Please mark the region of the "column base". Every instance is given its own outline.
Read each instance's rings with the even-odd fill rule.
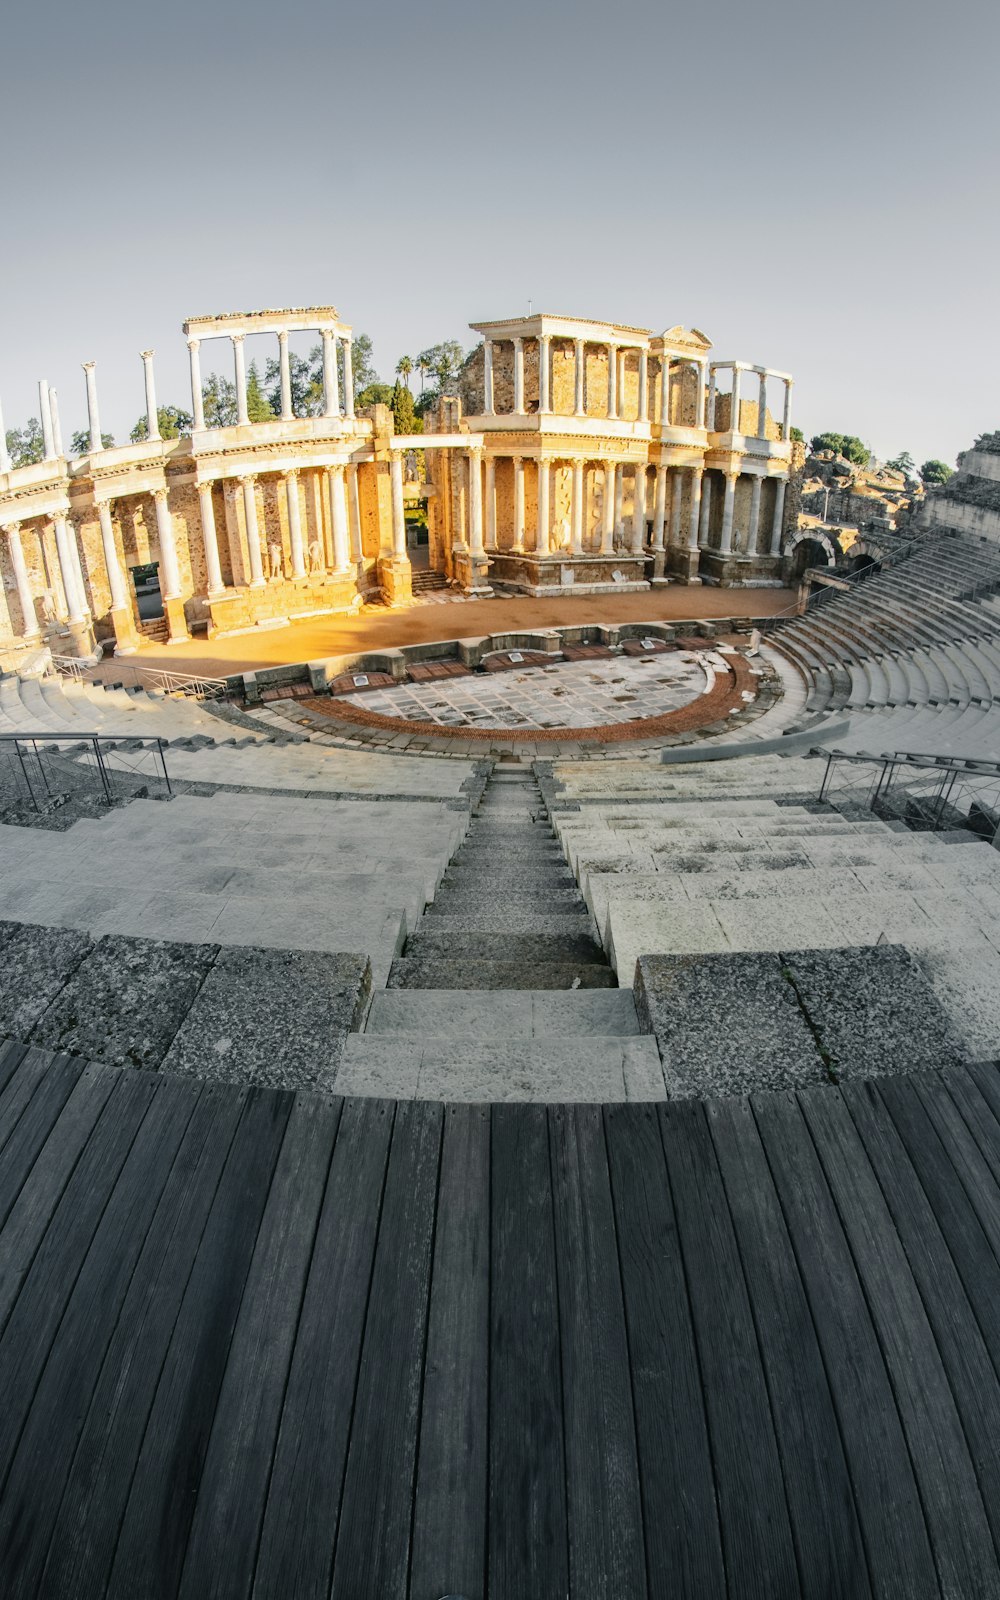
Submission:
[[[699,550],[679,549],[671,547],[667,553],[667,570],[676,581],[688,586],[699,586],[702,582],[699,572],[700,554]]]
[[[378,581],[386,602],[391,607],[400,607],[410,604],[412,600],[412,570],[409,558],[381,557],[378,563]]]
[[[188,642],[190,637],[187,628],[184,603],[180,598],[163,598],[163,614],[167,624],[168,644],[178,644]]]
[[[140,639],[131,610],[127,607],[111,608],[110,616],[115,638],[114,656],[136,653],[140,646]]]
[[[460,584],[465,594],[480,597],[492,597],[493,591],[489,581],[489,560],[485,553],[479,555],[465,549],[453,551],[453,561],[456,581]]]

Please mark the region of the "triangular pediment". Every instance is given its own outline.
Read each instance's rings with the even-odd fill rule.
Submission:
[[[676,325],[669,329],[665,330],[661,336],[664,344],[672,348],[696,351],[702,353],[712,348],[711,341],[697,328],[687,329],[681,325]]]

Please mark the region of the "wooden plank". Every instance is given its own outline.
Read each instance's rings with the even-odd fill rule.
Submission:
[[[957,1173],[995,1256],[1000,1260],[1000,1189],[996,1177],[996,1122],[971,1077],[964,1072],[948,1077],[935,1073],[908,1075]]]
[[[550,1107],[549,1122],[561,1352],[569,1537],[570,1589],[576,1600],[599,1600],[608,1595],[627,1595],[639,1600],[646,1594],[645,1554],[630,1366],[604,1130],[599,1106]]]
[[[0,1229],[4,1225],[39,1154],[83,1073],[85,1064],[79,1059],[62,1055],[54,1057],[45,1052],[29,1051],[23,1060],[16,1075],[7,1086],[0,1108],[5,1124],[0,1130],[3,1146],[0,1156]],[[113,1079],[105,1085],[105,1094],[110,1091]],[[58,1197],[57,1191],[53,1196],[53,1206]]]
[[[920,1292],[957,1405],[995,1542],[1000,1538],[1000,1457],[995,1446],[1000,1434],[1000,1389],[995,1368],[942,1225],[937,1218],[931,1192],[919,1178],[880,1092],[882,1086],[871,1081],[842,1085],[841,1093],[870,1159]],[[961,1188],[911,1085],[897,1078],[901,1098],[910,1103],[923,1126],[921,1142],[931,1147],[931,1159],[951,1191]],[[973,1217],[972,1229],[983,1238]]]
[[[974,1065],[937,1075],[938,1082],[946,1087],[960,1110],[979,1147],[984,1165],[991,1175],[993,1182],[983,1186],[990,1191],[1000,1186],[1000,1113],[997,1106],[996,1068]],[[921,1080],[923,1090],[927,1095],[933,1092],[929,1074]]]
[[[445,1111],[422,1408],[410,1582],[410,1600],[437,1600],[444,1594],[479,1595],[485,1583],[488,1443],[490,1113],[479,1105],[450,1105]]]
[[[497,1600],[507,1596],[562,1597],[569,1592],[566,1489],[560,1366],[560,1343],[547,1124],[544,1106],[506,1103],[493,1107],[491,1163],[491,1279],[488,1593]]]
[[[964,1076],[971,1079],[978,1089],[985,1102],[990,1108],[996,1121],[1000,1124],[1000,1071],[995,1063],[976,1063],[968,1066],[965,1070]],[[948,1075],[948,1081],[952,1082],[964,1074],[954,1073]]]
[[[843,1099],[825,1090],[801,1093],[800,1102],[849,1242],[858,1275],[866,1295],[907,1438],[942,1588],[965,1597],[995,1595],[1000,1576],[987,1517],[961,1421],[933,1331],[877,1178]]]
[[[27,1045],[15,1040],[0,1041],[0,1096],[21,1062],[28,1049]],[[0,1145],[2,1145],[3,1135],[0,1131]],[[0,1129],[2,1129],[2,1114],[0,1114]]]
[[[0,1569],[4,1574],[4,1593],[7,1598],[36,1596],[57,1510],[76,1446],[78,1429],[89,1404],[120,1309],[154,1212],[198,1096],[200,1086],[175,1083],[166,1088],[160,1084],[143,1119],[81,1267],[33,1399],[0,1502]]]
[[[392,1103],[362,1098],[344,1103],[306,1286],[277,1441],[257,1561],[254,1594],[263,1597],[281,1596],[283,1600],[329,1594],[343,1478],[393,1119]]]
[[[126,1508],[107,1593],[122,1600],[155,1600],[176,1595],[213,1419],[251,1259],[293,1099],[286,1091],[251,1089],[179,1310],[153,1403]]]
[[[707,1423],[686,1283],[658,1121],[654,1108],[621,1106],[605,1107],[604,1116],[631,1363],[650,1596],[707,1598],[727,1593]]]
[[[804,1593],[853,1598],[871,1594],[864,1547],[832,1397],[806,1295],[765,1155],[747,1100],[732,1098],[706,1102],[705,1111],[730,1210],[765,1369]]]
[[[780,1093],[753,1097],[751,1102],[803,1280],[834,1400],[867,1552],[872,1586],[876,1594],[899,1596],[901,1600],[928,1600],[939,1595],[932,1553],[903,1429],[874,1328],[840,1221],[810,1136],[794,1096]]]
[[[727,1201],[702,1104],[691,1101],[660,1106],[660,1118],[694,1325],[714,1463],[724,1553],[731,1594],[760,1593],[790,1595],[799,1593],[799,1582],[780,1459],[760,1353]]]
[[[275,1443],[306,1278],[342,1104],[307,1093],[296,1096],[266,1206],[225,1371],[187,1549],[180,1593],[194,1600],[235,1600],[250,1592]]]
[[[248,1093],[209,1083],[203,1089],[142,1248],[82,1429],[57,1519],[40,1592],[60,1596],[104,1595],[147,1421],[178,1312],[224,1167],[246,1103]]]
[[[410,1102],[398,1106],[393,1132],[347,1460],[330,1600],[383,1600],[387,1595],[404,1596],[407,1589],[422,1382],[442,1126],[441,1105]]]
[[[0,1339],[0,1391],[5,1397],[0,1415],[0,1485],[5,1480],[37,1384],[63,1314],[109,1198],[158,1086],[154,1077],[130,1073],[118,1078],[46,1229]]]

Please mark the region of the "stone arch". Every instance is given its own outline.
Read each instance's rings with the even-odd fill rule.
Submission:
[[[786,558],[792,557],[798,547],[805,542],[811,542],[821,546],[827,556],[827,565],[832,568],[836,566],[839,552],[828,534],[819,529],[803,529],[795,532],[788,537],[784,545],[783,554]]]

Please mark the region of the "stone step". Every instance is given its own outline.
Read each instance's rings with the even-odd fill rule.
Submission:
[[[478,960],[473,957],[417,956],[396,957],[390,968],[387,983],[389,989],[403,988],[440,991],[467,988],[471,990],[516,990],[528,985],[537,990],[613,989],[617,987],[617,978],[605,962],[518,960],[515,956],[508,960]]]
[[[337,1094],[469,1102],[525,1101],[594,1103],[628,1100],[664,1100],[664,1078],[655,1041],[651,1037],[599,1038],[592,1036],[518,1040],[473,1044],[437,1039],[424,1040],[353,1034],[346,1042],[334,1086]]]
[[[590,934],[593,926],[590,918],[574,911],[541,913],[514,908],[508,909],[501,905],[481,909],[471,912],[428,911],[424,920],[438,925],[442,930],[461,937],[460,942],[464,943],[464,935],[468,932],[507,932],[511,937],[529,933],[542,934]]]
[[[433,909],[436,914],[473,911],[490,905],[528,912],[550,906],[554,915],[571,911],[583,912],[583,899],[575,884],[558,882],[533,888],[515,887],[505,880],[495,879],[492,886],[482,882],[477,886],[473,884],[441,884],[434,897]]]
[[[606,964],[606,955],[590,930],[584,933],[534,935],[526,932],[515,936],[497,932],[465,933],[458,939],[442,925],[435,926],[425,918],[410,936],[405,947],[406,958],[452,960],[462,957],[471,961],[515,963],[521,965],[550,963],[601,966]]]
[[[639,1035],[641,1031],[631,990],[586,990],[581,988],[565,994],[533,989],[502,993],[495,990],[388,990],[375,994],[366,1024],[366,1034],[413,1035],[423,1039],[468,1039],[482,1041],[593,1035],[620,1037]]]
[[[491,893],[501,884],[515,890],[545,885],[556,888],[571,885],[574,881],[568,865],[554,861],[542,863],[518,863],[507,871],[500,865],[467,866],[456,858],[444,874],[444,882],[449,885],[475,888],[481,886]]]

